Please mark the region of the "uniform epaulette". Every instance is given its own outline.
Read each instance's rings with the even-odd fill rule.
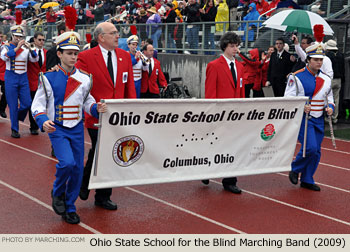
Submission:
[[[83,70],[79,69],[80,72],[88,76],[89,78],[91,74]]]
[[[295,74],[295,75],[301,72],[305,71],[305,68],[301,68],[303,69],[300,69],[293,73]]]

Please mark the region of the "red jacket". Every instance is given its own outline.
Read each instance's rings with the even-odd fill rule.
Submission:
[[[273,9],[273,8],[277,7],[277,4],[281,1],[279,0],[272,0],[269,5],[269,10]],[[267,16],[271,16],[275,11],[271,11],[273,12],[269,12],[267,15]]]
[[[4,77],[6,69],[6,65],[5,61],[4,61],[0,59],[0,80],[4,81]],[[0,42],[0,47],[3,45],[5,44],[2,42]],[[0,51],[1,53],[1,49]]]
[[[119,48],[115,49],[117,60],[117,73],[116,84],[114,85],[110,77],[105,61],[104,61],[100,47],[98,46],[93,48],[79,53],[76,67],[88,73],[93,75],[93,86],[90,93],[98,103],[102,99],[113,99],[136,98],[136,94],[134,82],[131,58],[129,53]],[[85,127],[97,129],[93,125],[99,121],[97,119],[85,113],[86,118],[85,123]]]
[[[55,23],[57,18],[56,17],[55,12],[52,13],[55,15],[50,15],[52,14],[48,11],[47,10],[46,15],[47,23]]]
[[[243,67],[242,63],[236,60],[235,61],[236,70],[237,74],[237,82],[235,85],[232,75],[231,71],[224,56],[220,56],[219,58],[215,60],[210,62],[207,66],[206,70],[205,91],[205,98],[245,98],[245,92],[243,82]]]
[[[0,59],[0,80],[4,81],[4,78],[6,69],[6,65],[5,61],[4,61]]]
[[[262,0],[261,4],[259,1],[256,1],[256,9],[259,13],[260,15],[268,11],[269,9],[269,3],[268,3],[264,0]]]
[[[255,48],[249,51],[249,52],[251,56],[250,59],[246,58],[243,54],[240,54],[240,56],[244,62],[243,64],[244,66],[244,82],[243,80],[244,85],[247,84],[254,84],[253,89],[258,91],[261,90],[261,67],[262,65],[259,59],[259,52],[257,48]]]
[[[46,56],[47,50],[45,49],[43,49],[44,55],[43,54],[44,60],[44,61],[40,69],[39,64],[38,62],[32,62],[28,61],[27,68],[27,74],[29,83],[30,91],[36,91],[38,87],[38,83],[39,75],[40,72],[46,72]]]
[[[158,80],[160,86],[165,87],[167,86],[167,82],[163,73],[161,69],[160,63],[157,59],[153,58],[154,62],[154,67],[153,67],[151,75],[149,77],[148,71],[142,71],[141,88],[141,93],[146,93],[149,89],[149,92],[154,94],[158,94],[160,93],[157,81]]]

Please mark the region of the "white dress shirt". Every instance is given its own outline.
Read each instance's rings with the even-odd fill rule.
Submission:
[[[235,62],[235,58],[233,56],[233,60],[228,59],[225,55],[223,55],[227,63],[230,70],[231,70],[231,65],[230,65],[232,61],[234,64],[234,68],[236,75],[236,79],[237,77],[237,70]]]
[[[112,50],[111,53],[113,69],[114,79],[113,81],[115,85],[116,82],[117,70],[117,57],[115,51],[116,50]],[[104,59],[106,66],[107,68],[108,56],[108,50],[107,50],[100,45],[99,46],[101,50],[102,54],[102,55]]]

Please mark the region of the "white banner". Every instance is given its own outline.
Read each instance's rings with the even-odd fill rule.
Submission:
[[[108,106],[108,110],[100,119],[100,129],[96,149],[95,161],[91,175],[89,189],[193,180],[280,172],[290,170],[304,108],[306,97],[287,98],[235,99],[196,99],[168,100],[157,99],[113,100],[105,100]]]

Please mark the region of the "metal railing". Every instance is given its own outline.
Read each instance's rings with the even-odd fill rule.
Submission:
[[[159,43],[155,48],[164,52],[174,53],[213,54],[217,54],[221,53],[219,42],[221,35],[229,29],[229,24],[239,27],[235,32],[240,36],[242,41],[241,46],[241,51],[246,52],[251,48],[257,47],[264,50],[269,46],[274,44],[275,39],[283,34],[283,32],[267,28],[259,31],[261,25],[263,21],[238,21],[234,22],[214,22],[184,23],[159,24],[158,29],[160,30]],[[154,38],[154,36],[146,32],[151,30],[153,24],[114,24],[120,33],[120,38],[125,40],[132,35],[129,29],[125,29],[133,25],[137,26],[138,35],[141,42],[147,38]],[[76,31],[81,35],[81,41],[82,47],[86,42],[86,33],[93,34],[96,25],[76,25]],[[49,27],[45,23],[41,28],[47,39],[45,46],[51,46],[52,37],[57,35],[56,26]],[[30,26],[26,25],[25,30],[27,36],[33,36],[35,32],[35,26]],[[2,25],[0,28],[5,34],[9,32],[10,26]],[[345,34],[335,34],[339,41],[346,40]],[[190,31],[193,27],[195,25],[195,38],[191,37]],[[174,37],[175,28],[178,36]],[[253,26],[250,23],[259,23]]]
[[[350,5],[345,6],[347,7],[343,7],[345,8],[327,17],[326,19],[333,19],[337,18],[346,13],[349,13],[350,11]]]
[[[276,7],[275,7],[271,9],[262,14],[258,17],[258,21],[260,21],[263,16],[265,16],[270,13],[276,10],[278,8]],[[258,27],[257,32],[256,38],[258,38],[259,34],[259,32],[260,28],[263,28],[261,27]]]

